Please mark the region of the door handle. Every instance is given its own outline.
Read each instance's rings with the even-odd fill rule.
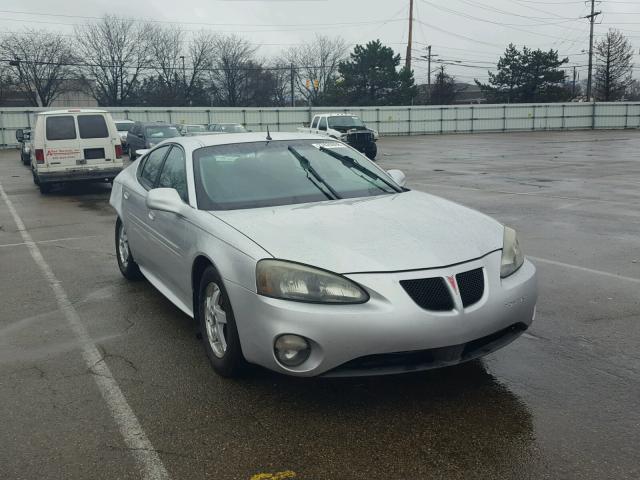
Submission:
[[[155,221],[155,213],[153,211],[149,211],[148,214],[148,218],[153,221],[154,219]]]
[[[123,194],[123,198],[126,200],[128,200],[130,195],[128,191],[124,191]]]

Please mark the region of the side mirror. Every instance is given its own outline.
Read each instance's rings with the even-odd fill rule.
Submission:
[[[15,133],[16,139],[19,143],[23,142],[24,138],[24,133],[23,129],[17,129]]]
[[[386,171],[389,175],[399,186],[404,187],[406,183],[406,175],[401,170],[395,169],[394,169]]]
[[[146,200],[146,205],[148,209],[174,213],[178,215],[182,215],[183,210],[186,206],[176,190],[172,188],[156,188],[149,191]]]

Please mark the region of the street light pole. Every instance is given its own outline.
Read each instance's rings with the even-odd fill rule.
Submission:
[[[427,97],[428,101],[430,101],[431,95],[431,53],[432,47],[430,44],[427,48],[428,53],[427,57],[428,65],[428,71],[427,86],[428,84],[427,93]]]

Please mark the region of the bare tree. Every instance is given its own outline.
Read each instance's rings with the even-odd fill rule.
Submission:
[[[76,46],[79,55],[85,65],[81,68],[89,80],[86,85],[91,95],[102,105],[125,105],[131,102],[145,69],[151,61],[149,36],[153,29],[148,24],[140,23],[121,17],[106,14],[99,23],[77,27],[75,32]]]
[[[337,76],[339,63],[347,57],[348,47],[344,39],[339,37],[335,38],[317,34],[313,39],[299,46],[293,47],[285,53],[285,61],[294,65],[295,69],[295,82],[298,93],[313,104],[317,104],[320,99],[333,82]],[[314,88],[314,80],[318,81],[318,88]]]
[[[155,26],[151,36],[152,42],[152,55],[158,79],[167,95],[173,99],[173,103],[191,104],[196,93],[202,90],[202,83],[204,79],[204,73],[210,69],[212,62],[212,55],[217,43],[217,37],[205,31],[198,32],[189,40],[185,39],[186,35],[184,31],[178,27],[168,26]]]
[[[253,57],[257,48],[253,47],[244,39],[236,35],[217,37],[213,59],[213,63],[210,75],[214,97],[219,104],[226,106],[239,106],[247,96],[246,91],[249,75],[252,70],[258,68],[254,62]]]
[[[0,42],[0,54],[11,62],[9,73],[13,83],[23,92],[32,106],[49,106],[64,90],[75,76],[74,67],[74,56],[70,44],[66,38],[59,33],[37,30],[26,30],[22,33],[14,33],[3,36]]]
[[[595,90],[596,96],[599,100],[608,101],[620,100],[624,97],[627,90],[632,85],[632,68],[633,48],[629,42],[622,33],[614,29],[610,29],[605,37],[597,43],[595,49],[597,62],[596,66],[595,81]]]
[[[9,92],[12,85],[12,82],[9,67],[6,63],[0,61],[0,106],[6,105],[7,97]]]

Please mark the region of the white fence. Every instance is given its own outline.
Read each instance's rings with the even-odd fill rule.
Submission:
[[[472,105],[448,106],[379,107],[254,108],[209,108],[205,107],[183,108],[107,107],[114,119],[128,119],[146,121],[162,121],[178,123],[201,124],[234,122],[243,124],[253,131],[266,130],[267,126],[273,131],[294,131],[305,122],[309,122],[315,113],[328,112],[354,113],[360,116],[369,127],[377,129],[381,135],[400,135],[551,130],[590,129],[613,129],[640,128],[640,102],[630,103],[572,103]],[[0,146],[16,146],[15,129],[32,127],[34,121],[34,114],[48,109],[0,108]]]

